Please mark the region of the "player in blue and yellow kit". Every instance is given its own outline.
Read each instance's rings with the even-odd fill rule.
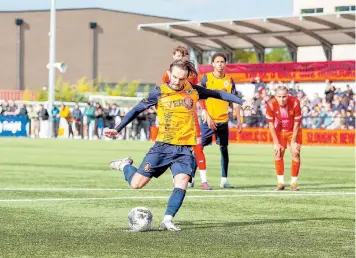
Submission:
[[[216,134],[216,143],[220,146],[221,158],[221,164],[222,176],[220,186],[224,188],[233,188],[227,181],[229,160],[228,148],[229,136],[228,119],[229,121],[228,113],[229,103],[227,102],[216,99],[209,99],[201,104],[203,110],[202,114],[203,122],[201,126],[202,144],[204,147],[211,144],[213,134]],[[234,82],[231,77],[225,74],[226,56],[220,52],[213,55],[212,59],[214,71],[206,74],[202,77],[201,84],[202,87],[213,90],[219,90],[227,92],[237,96],[238,92],[236,91]],[[234,110],[237,117],[237,133],[241,133],[240,116],[240,109],[239,105],[234,105]],[[204,119],[204,115],[205,111],[208,114],[207,119]]]
[[[152,92],[129,112],[115,129],[109,129],[104,132],[107,137],[114,137],[140,113],[148,108],[157,104],[160,111],[158,114],[160,122],[159,127],[159,132],[154,145],[149,151],[138,169],[132,166],[133,160],[129,158],[112,161],[110,167],[117,170],[123,171],[126,180],[132,188],[137,189],[144,187],[150,181],[152,177],[160,177],[169,167],[174,178],[174,189],[168,203],[165,215],[160,227],[165,230],[180,231],[181,229],[174,225],[172,221],[182,204],[185,197],[187,187],[195,172],[196,162],[191,148],[196,144],[196,130],[194,120],[194,114],[197,102],[200,99],[214,98],[236,103],[247,107],[249,104],[243,100],[231,94],[221,91],[214,91],[195,85],[190,84],[187,80],[190,74],[196,74],[194,66],[190,61],[175,60],[170,66],[171,76],[171,80],[169,84],[163,84]]]

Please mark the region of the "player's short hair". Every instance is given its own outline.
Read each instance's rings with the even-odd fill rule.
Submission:
[[[276,88],[276,92],[279,91],[286,91],[288,94],[288,88],[286,86],[282,85],[281,85]]]
[[[181,56],[185,56],[189,55],[188,50],[185,46],[179,46],[175,47],[172,51],[173,55],[177,52],[179,52],[183,55]]]
[[[226,63],[227,59],[227,58],[225,54],[221,53],[215,53],[212,57],[212,62],[214,62],[217,57],[222,57]]]
[[[199,75],[198,74],[195,68],[195,66],[193,62],[186,60],[175,60],[170,66],[170,70],[171,72],[173,67],[178,67],[184,70],[188,71],[188,77],[191,76],[195,77]]]

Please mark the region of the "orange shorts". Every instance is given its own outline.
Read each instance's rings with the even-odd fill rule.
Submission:
[[[292,138],[293,132],[279,132],[281,133],[277,133],[277,137],[280,144],[282,146],[285,148],[288,146],[286,145],[290,145]],[[296,141],[298,144],[302,144],[302,134],[300,130],[299,131],[297,135],[296,140]]]

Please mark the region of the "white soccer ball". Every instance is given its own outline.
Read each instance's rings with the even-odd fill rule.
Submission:
[[[150,210],[144,207],[136,207],[129,212],[128,217],[128,222],[131,229],[135,232],[141,232],[150,230],[152,225],[153,219],[153,215]]]

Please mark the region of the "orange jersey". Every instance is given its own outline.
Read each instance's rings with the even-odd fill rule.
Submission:
[[[271,99],[267,104],[266,111],[266,118],[267,122],[273,122],[275,129],[277,133],[284,132],[293,132],[294,122],[300,122],[302,117],[301,114],[301,109],[299,100],[296,98],[288,95],[287,103],[285,107],[280,106],[275,98]]]
[[[199,121],[198,116],[196,110],[194,113],[194,119],[196,130],[196,134],[197,138],[201,137],[201,134]],[[162,81],[164,83],[170,83],[170,71],[168,70],[163,74]],[[188,81],[192,84],[198,84],[198,79],[199,78],[190,76],[188,79]]]
[[[162,82],[165,83],[170,83],[170,76],[171,74],[169,70],[167,70],[164,74],[162,78]],[[197,85],[198,83],[198,78],[196,77],[190,76],[189,75],[188,80],[191,84],[193,84]]]

